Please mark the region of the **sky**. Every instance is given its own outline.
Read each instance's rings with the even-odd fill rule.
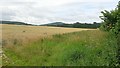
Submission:
[[[50,23],[55,22],[73,23],[77,22],[86,23],[101,22],[101,19],[98,17],[102,15],[101,12],[101,11],[105,10],[109,10],[109,11],[114,9],[116,7],[119,0],[0,0],[0,20],[15,21],[25,22],[31,24],[35,24],[37,25]]]

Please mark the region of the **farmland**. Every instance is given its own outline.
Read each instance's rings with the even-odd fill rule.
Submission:
[[[96,29],[85,29],[67,28],[54,27],[38,26],[27,26],[9,25],[2,25],[2,37],[3,51],[7,58],[3,57],[3,62],[2,62],[5,67],[5,65],[12,66],[110,66],[115,65],[116,59],[116,49],[117,43],[116,45],[116,40],[113,35],[109,34],[111,33],[101,31]]]
[[[2,42],[0,42],[2,46],[2,47],[7,48],[13,48],[15,46],[20,46],[18,45],[22,46],[26,46],[30,44],[35,41],[40,40],[46,37],[48,38],[49,36],[49,39],[52,35],[59,34],[74,32],[84,30],[90,30],[88,29],[83,29],[69,28],[64,28],[54,27],[40,26],[32,26],[18,25],[12,25],[8,24],[10,25],[4,24],[0,24],[0,36],[1,40],[0,41]],[[2,51],[3,50],[0,50],[0,54]],[[0,49],[2,49],[1,47]],[[0,59],[1,61],[1,57]]]
[[[44,66],[41,68],[46,68],[46,66],[50,67],[59,66],[79,66],[77,67],[84,66],[107,66],[118,67],[120,68],[120,1],[117,0],[105,1],[90,1],[82,0],[84,1],[72,0],[59,0],[61,1],[53,0],[50,1],[46,0],[37,1],[39,0],[32,1],[34,0],[29,1],[29,0],[20,1],[14,0],[14,2],[10,1],[2,1],[0,7],[3,10],[0,10],[1,13],[0,18],[0,67],[3,66],[3,68],[12,67],[20,66],[24,67],[35,66]],[[118,5],[117,2],[118,1]]]
[[[27,43],[30,43],[31,41],[35,41],[39,39],[43,39],[42,38],[56,34],[61,34],[66,33],[79,31],[84,30],[90,30],[88,29],[84,29],[70,28],[64,28],[54,27],[40,26],[31,26],[17,25],[4,25],[6,24],[2,25],[2,33],[1,32],[0,34],[2,34],[2,44],[3,46],[7,45],[7,46],[11,45],[9,46],[14,45],[23,45]]]

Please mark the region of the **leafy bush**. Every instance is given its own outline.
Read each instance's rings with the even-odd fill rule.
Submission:
[[[117,55],[116,59],[117,57],[117,61],[116,65],[120,65],[120,1],[119,1],[117,6],[114,10],[108,11],[107,10],[100,12],[104,15],[99,17],[103,20],[101,27],[100,28],[100,29],[105,31],[109,31],[113,33],[114,33],[113,36],[115,33],[117,41],[117,47],[118,45],[117,50]]]
[[[117,7],[113,10],[109,11],[105,10],[101,12],[101,13],[104,15],[99,17],[103,20],[101,27],[101,29],[107,31],[111,31],[115,33],[116,34],[118,34],[120,31],[120,2],[119,0]]]

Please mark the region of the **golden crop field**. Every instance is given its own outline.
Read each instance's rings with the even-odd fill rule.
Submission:
[[[2,43],[3,49],[2,47],[2,52],[0,55],[1,56],[2,54],[2,58],[0,58],[1,61],[2,59],[2,62],[0,62],[0,67],[1,65],[6,66],[65,66],[73,66],[77,65],[80,66],[84,66],[88,65],[88,66],[92,65],[94,66],[98,66],[110,65],[116,61],[116,46],[117,46],[115,37],[107,32],[102,31],[95,29],[90,29],[72,28],[53,27],[41,26],[34,26],[16,25],[8,25],[4,24],[4,25],[0,25],[1,26],[2,26],[1,33]]]
[[[89,29],[71,28],[54,27],[42,26],[34,26],[18,25],[2,24],[0,24],[0,39],[1,37],[0,42],[0,47],[1,45],[0,50],[0,56],[2,56],[3,50],[2,52],[2,47],[9,48],[7,49],[11,48],[9,49],[13,48],[14,50],[14,46],[18,46],[20,45],[24,46],[28,45],[28,44],[38,40],[40,39],[40,40],[46,37],[49,38],[53,36],[51,35],[60,34],[74,32],[85,30],[91,30]],[[1,67],[2,63],[1,61],[0,64]],[[0,61],[3,59],[1,58],[0,58]]]
[[[86,30],[91,30],[89,29],[74,28],[69,28],[55,27],[41,26],[32,26],[18,25],[11,25],[4,24],[0,25],[1,27],[2,25],[2,33],[0,33],[2,38],[2,45],[5,46],[5,45],[9,46],[17,44],[18,45],[22,45],[26,43],[31,43],[29,42],[35,41],[42,38],[56,34],[61,34],[66,33],[79,31]]]

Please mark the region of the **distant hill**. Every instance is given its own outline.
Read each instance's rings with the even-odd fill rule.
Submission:
[[[0,21],[0,24],[8,24],[21,25],[31,25],[33,24],[28,24],[23,22],[11,21]]]
[[[69,24],[61,22],[53,22],[55,23],[51,23],[40,25],[41,26],[48,26],[61,27],[65,27],[78,28],[99,28],[101,24],[102,23],[98,23],[94,22],[93,24],[83,23],[75,22],[77,23]],[[21,25],[32,25],[34,24],[28,24],[23,22],[11,21],[0,21],[0,24],[8,24]],[[34,25],[34,26],[35,26],[36,25]]]
[[[99,28],[101,24],[99,23],[93,22],[93,24],[83,23],[75,22],[77,23],[72,24],[68,24],[60,22],[53,22],[55,23],[51,23],[42,25],[43,26],[51,26],[62,27],[66,27],[79,28]]]
[[[43,26],[61,26],[65,24],[66,23],[59,22],[55,22],[53,23],[43,24]]]

